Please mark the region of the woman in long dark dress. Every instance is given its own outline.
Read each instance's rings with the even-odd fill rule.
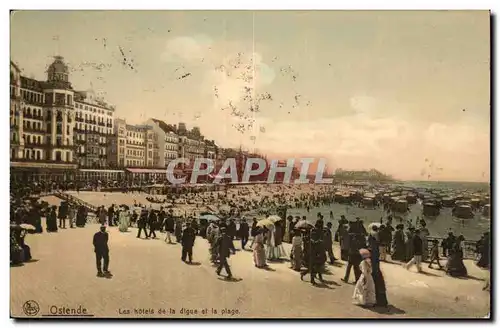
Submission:
[[[10,261],[12,265],[18,265],[22,264],[23,260],[23,250],[21,246],[19,244],[16,237],[17,231],[20,227],[13,225],[11,225],[10,232]]]
[[[461,241],[459,238],[454,244],[448,255],[446,267],[446,273],[451,276],[456,277],[467,277],[467,270],[463,262],[463,251],[461,247]]]
[[[56,206],[52,206],[52,207],[48,214],[46,218],[46,228],[47,232],[57,232],[58,230],[57,221]]]
[[[371,251],[372,276],[375,286],[376,302],[376,306],[387,307],[388,303],[386,295],[386,288],[384,279],[382,273],[380,269],[380,255],[379,251],[380,241],[380,234],[378,230],[378,226],[372,226],[372,230],[368,239],[369,248]]]
[[[405,259],[406,253],[404,236],[403,227],[405,227],[401,224],[396,225],[396,232],[394,233],[392,248],[391,260],[404,261]]]
[[[15,235],[17,243],[23,250],[23,259],[21,259],[25,262],[28,261],[32,259],[30,247],[25,243],[26,230],[24,229],[18,229],[15,231]]]

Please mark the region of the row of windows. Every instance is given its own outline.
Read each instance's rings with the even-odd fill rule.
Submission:
[[[81,109],[95,113],[101,114],[105,114],[109,116],[112,116],[112,111],[100,109],[90,106],[79,103],[76,103],[75,107]]]
[[[99,116],[84,114],[81,112],[77,112],[76,115],[76,117],[81,119],[94,121],[100,123],[104,123],[104,118],[100,116]],[[113,122],[112,118],[106,118],[106,124],[112,124]]]
[[[16,149],[11,149],[11,159],[16,159],[20,158],[38,160],[50,159],[58,162],[65,161],[71,161],[72,156],[70,152],[59,151],[55,151],[52,159],[49,153],[45,153],[41,150],[25,149],[21,156],[18,156],[18,153]]]
[[[126,161],[128,166],[139,167],[144,166],[144,161],[132,160],[128,160]]]
[[[88,155],[106,155],[106,149],[93,147],[89,147],[85,148],[86,147],[82,146],[78,148],[80,154],[86,153]]]
[[[136,150],[132,150],[128,149],[127,151],[127,155],[133,156],[142,157],[144,156],[144,152],[142,151]]]
[[[33,92],[28,90],[22,89],[21,90],[21,95],[23,99],[29,102],[34,103],[44,103],[44,95],[41,93]]]
[[[178,156],[178,154],[176,153],[166,153],[165,158],[168,159],[176,159]]]
[[[90,132],[97,132],[101,133],[112,134],[112,129],[110,128],[105,128],[89,124],[86,124],[77,122],[75,127],[80,130],[84,130]]]

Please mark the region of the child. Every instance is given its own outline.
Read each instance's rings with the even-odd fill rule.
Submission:
[[[440,270],[442,267],[439,261],[439,249],[438,240],[433,240],[433,245],[431,251],[429,267],[429,269],[435,260],[437,264]]]

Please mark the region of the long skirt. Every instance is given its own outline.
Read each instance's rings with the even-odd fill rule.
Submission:
[[[254,247],[253,254],[254,262],[257,267],[261,268],[266,266],[266,253],[264,247],[265,246],[259,246],[255,245]]]
[[[24,256],[23,260],[24,262],[29,261],[32,259],[30,248],[29,246],[25,244],[26,245],[21,246],[23,250]]]
[[[379,306],[384,306],[384,307],[388,306],[388,302],[386,294],[386,290],[385,281],[382,273],[379,268],[378,273],[372,275],[375,285],[376,301],[376,305]]]
[[[363,273],[358,280],[355,287],[353,295],[353,303],[360,305],[365,306],[376,305],[376,299],[375,286],[373,278],[370,274],[366,276]]]
[[[285,257],[286,254],[284,250],[283,245],[280,244],[279,246],[268,246],[267,249],[267,259],[270,260],[279,260],[280,258]]]
[[[291,261],[292,269],[299,272],[302,266],[302,261],[303,253],[301,247],[295,247],[292,249],[291,256]]]

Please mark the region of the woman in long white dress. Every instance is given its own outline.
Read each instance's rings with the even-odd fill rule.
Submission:
[[[283,245],[276,245],[276,226],[272,225],[268,227],[267,226],[268,230],[266,234],[266,254],[267,260],[274,261],[279,260],[280,258],[285,256]]]
[[[353,303],[363,306],[374,306],[376,303],[376,299],[375,284],[372,275],[372,266],[370,256],[370,252],[366,249],[362,249],[359,251],[363,259],[360,265],[360,268],[362,273],[356,284],[353,295]]]
[[[119,231],[122,232],[127,232],[128,230],[130,219],[128,210],[122,209],[119,214]]]

